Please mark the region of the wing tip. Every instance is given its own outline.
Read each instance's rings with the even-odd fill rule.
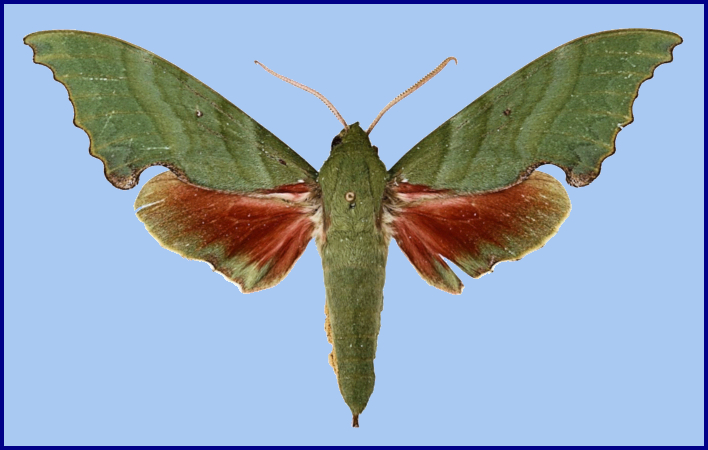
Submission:
[[[72,121],[74,126],[84,131],[89,139],[89,154],[102,162],[104,167],[104,175],[109,182],[115,187],[122,190],[127,190],[131,189],[137,185],[139,181],[139,177],[143,170],[132,170],[129,175],[123,176],[112,174],[108,171],[108,162],[94,151],[94,147],[93,138],[89,130],[81,125],[78,120],[78,113],[75,102],[70,89],[68,85],[58,77],[56,70],[49,64],[42,61],[38,60],[39,53],[37,47],[37,43],[31,41],[33,37],[45,34],[57,33],[64,30],[51,30],[47,31],[42,31],[31,33],[23,38],[23,42],[33,50],[33,62],[48,68],[52,73],[53,79],[62,85],[66,89],[73,111],[73,117]]]
[[[600,175],[603,163],[608,158],[616,153],[616,140],[619,133],[626,127],[634,122],[634,114],[633,112],[634,104],[639,95],[639,91],[642,85],[647,81],[653,78],[656,70],[659,66],[673,62],[674,58],[673,53],[674,48],[683,43],[683,38],[679,35],[669,31],[649,29],[628,29],[624,30],[614,30],[597,34],[609,33],[615,31],[633,31],[654,32],[663,35],[669,35],[676,40],[665,49],[667,59],[659,60],[652,66],[650,73],[646,77],[639,80],[637,84],[629,103],[627,120],[623,123],[619,123],[611,138],[611,150],[600,158],[594,169],[586,173],[576,173],[570,168],[559,166],[566,174],[566,182],[573,187],[583,187],[589,185]]]

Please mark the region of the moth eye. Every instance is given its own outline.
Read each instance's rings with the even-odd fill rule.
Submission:
[[[345,200],[348,202],[352,202],[355,200],[356,196],[356,194],[355,193],[350,191],[345,194]]]
[[[378,150],[377,146],[372,146],[373,151],[377,156],[378,154]]]
[[[332,150],[336,145],[338,145],[342,142],[342,138],[338,135],[336,136],[335,136],[332,142],[331,146]]]

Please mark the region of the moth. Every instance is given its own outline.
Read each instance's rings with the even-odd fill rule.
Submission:
[[[388,170],[368,137],[379,119],[391,106],[426,82],[454,58],[448,58],[425,78],[388,104],[366,131],[357,123],[348,124],[321,94],[261,66],[274,75],[312,93],[325,102],[345,128],[332,140],[331,153],[319,172],[283,142],[227,100],[173,64],[141,48],[109,36],[79,31],[46,31],[28,35],[24,41],[34,50],[34,62],[50,67],[56,80],[66,87],[75,111],[74,124],[89,134],[91,155],[103,161],[106,179],[119,189],[133,189],[144,169],[158,164],[170,169],[146,182],[135,201],[138,217],[162,246],[190,259],[205,261],[246,294],[273,287],[286,276],[314,237],[323,263],[325,290],[326,335],[333,348],[329,357],[343,398],[351,410],[355,427],[374,389],[374,367],[389,241],[393,237],[425,282],[443,291],[460,295],[464,286],[445,261],[451,261],[474,279],[490,271],[498,262],[516,260],[544,245],[556,233],[570,211],[570,201],[561,183],[535,168],[550,163],[564,170],[568,184],[580,188],[598,177],[603,160],[614,153],[615,135],[632,120],[632,105],[641,83],[652,77],[657,66],[672,61],[672,49],[683,40],[672,32],[643,29],[626,29],[599,33],[576,39],[536,59],[481,96],[418,143]]]

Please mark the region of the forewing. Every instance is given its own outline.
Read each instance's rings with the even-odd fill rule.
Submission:
[[[317,209],[315,199],[316,187],[302,183],[282,186],[275,190],[266,190],[244,194],[206,189],[183,181],[170,172],[164,172],[153,178],[145,184],[135,203],[138,217],[162,246],[187,258],[205,261],[229,280],[237,284],[244,294],[272,287],[283,279],[304,251],[315,230]]]
[[[533,172],[525,181],[501,191],[477,194],[461,194],[454,191],[432,189],[426,186],[405,183],[389,186],[387,217],[386,221],[389,231],[418,272],[428,283],[447,292],[457,294],[461,293],[463,285],[443,259],[451,260],[470,276],[477,278],[491,271],[495,264],[502,261],[516,260],[541,247],[556,233],[570,211],[570,202],[564,188],[555,178],[542,172]]]
[[[523,180],[539,165],[551,163],[565,170],[568,183],[574,186],[586,186],[599,175],[601,162],[613,153],[617,133],[633,120],[631,107],[642,82],[651,78],[656,67],[672,60],[672,49],[683,41],[678,35],[664,31],[640,29],[628,29],[599,33],[580,38],[561,46],[532,62],[503,81],[461,111],[421,141],[390,169],[393,179],[437,189],[450,189],[460,192],[475,193],[499,190]]]
[[[103,161],[107,179],[118,188],[129,189],[136,185],[141,172],[149,166],[162,165],[171,169],[146,183],[136,201],[138,216],[161,245],[187,258],[205,261],[247,293],[270,287],[282,280],[302,253],[313,234],[318,201],[317,172],[290,148],[224,98],[176,66],[145,50],[109,36],[76,31],[49,31],[30,34],[24,41],[34,49],[36,62],[47,66],[67,89],[75,111],[74,123],[88,133],[90,140],[90,153]]]
[[[88,133],[90,140],[90,153],[103,161],[107,179],[118,188],[129,189],[137,184],[140,173],[149,166],[160,165],[168,167],[183,180],[199,186],[223,191],[246,192],[315,180],[318,173],[305,160],[267,130],[213,90],[171,63],[141,48],[109,36],[77,31],[48,31],[29,34],[24,41],[34,49],[34,62],[50,67],[55,78],[67,88],[75,111],[74,123]]]

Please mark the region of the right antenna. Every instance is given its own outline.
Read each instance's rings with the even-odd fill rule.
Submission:
[[[457,65],[458,61],[455,57],[448,57],[432,71],[415,84],[388,103],[377,116],[365,133],[368,135],[370,133],[381,118],[391,107],[409,95],[427,82],[440,72],[450,61],[454,60]]]

